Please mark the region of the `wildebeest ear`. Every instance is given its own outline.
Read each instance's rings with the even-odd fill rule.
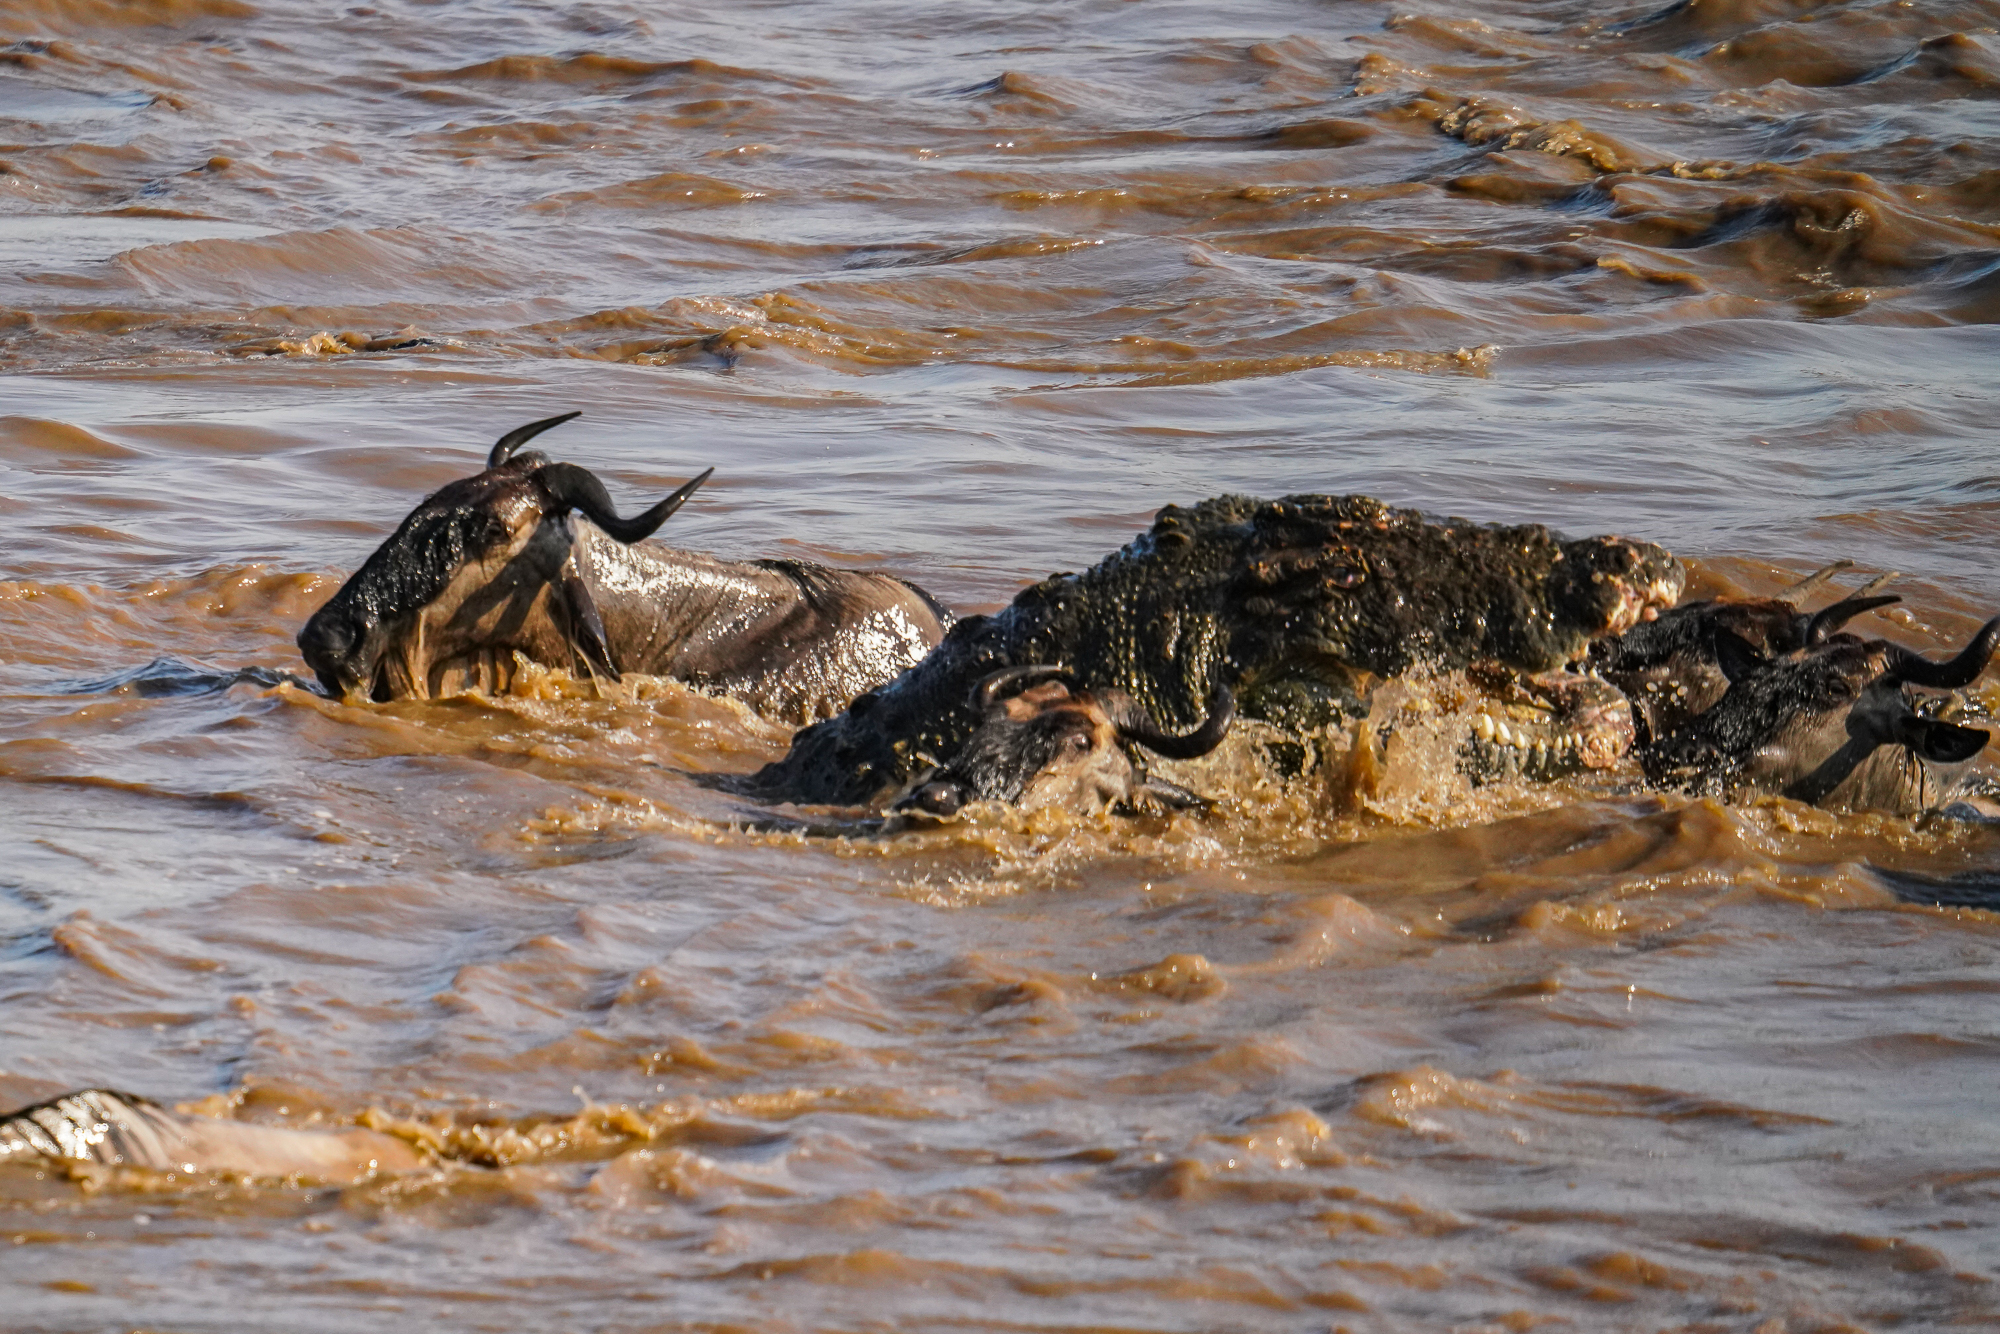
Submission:
[[[1769,662],[1740,636],[1730,630],[1718,630],[1714,638],[1717,666],[1732,684],[1767,666]]]
[[[1898,728],[1900,741],[1925,759],[1939,763],[1957,763],[1972,759],[1985,747],[1991,735],[1987,731],[1913,715],[1902,718]]]

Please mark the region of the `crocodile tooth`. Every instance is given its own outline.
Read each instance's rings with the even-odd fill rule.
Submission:
[[[1496,730],[1494,721],[1490,715],[1483,713],[1475,715],[1472,726],[1475,732],[1481,740],[1490,742],[1494,739]]]

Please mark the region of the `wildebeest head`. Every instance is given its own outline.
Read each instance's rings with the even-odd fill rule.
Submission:
[[[1807,596],[1853,562],[1843,560],[1825,567],[1771,598],[1715,598],[1682,603],[1620,635],[1592,643],[1589,664],[1630,699],[1641,745],[1669,735],[1720,701],[1731,684],[1719,661],[1718,639],[1747,646],[1758,658],[1770,660],[1826,641],[1856,615],[1901,601],[1896,595],[1872,596],[1896,576],[1887,573],[1813,614],[1800,609]]]
[[[503,436],[490,451],[484,472],[446,485],[423,501],[309,621],[298,636],[299,649],[328,692],[337,697],[428,697],[445,686],[454,667],[477,680],[476,666],[460,659],[521,651],[545,663],[576,661],[615,676],[599,618],[575,569],[568,515],[581,513],[619,542],[634,543],[652,534],[711,474],[709,469],[636,518],[618,517],[601,482],[589,470],[520,448],[541,432],[581,415],[573,412],[527,424]]]
[[[1164,734],[1145,710],[1120,690],[1087,690],[1075,685],[1061,666],[1035,665],[1003,669],[982,679],[973,700],[983,713],[982,724],[949,763],[922,779],[895,807],[946,817],[973,801],[1001,801],[1026,810],[1054,806],[1081,811],[1120,805],[1202,806],[1205,802],[1177,786],[1141,773],[1126,748],[1133,744],[1168,759],[1192,759],[1211,752],[1224,738],[1234,718],[1234,698],[1226,686],[1217,686],[1209,700],[1207,717],[1196,730],[1181,737]]]
[[[1718,636],[1720,665],[1731,681],[1727,692],[1716,706],[1650,747],[1643,759],[1651,777],[1702,792],[1748,787],[1842,810],[1879,809],[1908,813],[1932,804],[1942,795],[1945,769],[1974,759],[1990,738],[1987,731],[1952,723],[1925,711],[1915,689],[1956,690],[1976,680],[2000,643],[2000,617],[1984,626],[1965,649],[1947,662],[1934,662],[1898,644],[1837,633],[1777,659],[1766,659],[1734,635]]]

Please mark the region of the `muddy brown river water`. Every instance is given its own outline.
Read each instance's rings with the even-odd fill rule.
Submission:
[[[872,841],[748,831],[742,804],[688,780],[781,755],[785,730],[665,681],[613,701],[554,677],[500,697],[348,707],[303,686],[291,636],[423,492],[472,471],[501,431],[581,407],[548,447],[601,473],[627,512],[710,464],[717,477],[661,536],[728,556],[793,555],[898,572],[966,611],[1116,548],[1160,506],[1221,493],[1364,492],[1431,511],[1655,539],[1691,560],[1700,588],[1768,592],[1837,557],[1896,572],[1906,603],[1857,627],[1936,650],[2000,608],[2000,4],[1989,0],[1521,0],[635,4],[503,0],[7,0],[0,25],[0,1109],[99,1084],[264,1124],[387,1129],[429,1154],[424,1170],[334,1183],[0,1169],[0,1304],[7,1329],[1819,1331],[2000,1327],[2000,914],[2000,833],[1984,825],[1656,795],[1622,770],[1580,785],[1470,787],[1429,756],[1403,753],[1361,786],[1271,779],[1226,746],[1199,776],[1217,812],[1162,821],[1004,816]]]

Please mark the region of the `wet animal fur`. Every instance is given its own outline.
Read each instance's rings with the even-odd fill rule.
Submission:
[[[463,688],[503,688],[516,652],[543,665],[615,679],[625,671],[665,675],[742,698],[765,713],[797,723],[828,715],[921,658],[951,624],[951,614],[915,584],[889,576],[788,560],[728,561],[638,540],[659,525],[702,481],[698,478],[636,519],[620,519],[593,474],[517,445],[564,417],[530,424],[501,439],[483,472],[447,485],[423,501],[305,625],[298,638],[300,650],[329,693],[340,697],[427,698]]]
[[[1994,620],[1950,663],[1930,663],[1898,645],[1842,634],[1767,660],[1723,639],[1731,683],[1715,706],[1640,748],[1641,763],[1651,781],[1703,794],[1723,795],[1740,790],[1767,791],[1835,809],[1913,813],[1941,800],[1952,772],[1978,755],[1990,734],[1929,715],[1911,685],[1937,682],[1946,688],[1967,684],[1983,669],[2000,637],[2000,619]]]
[[[976,693],[975,704],[984,710],[983,722],[949,763],[924,775],[892,809],[949,817],[969,802],[1004,802],[1027,810],[1059,806],[1078,813],[1107,808],[1124,810],[1207,807],[1203,798],[1145,772],[1133,754],[1140,747],[1171,759],[1193,759],[1210,752],[1226,737],[1234,717],[1234,699],[1225,687],[1213,693],[1203,725],[1183,737],[1164,734],[1136,702],[1119,690],[1081,690],[1036,668],[1010,668],[994,674]],[[1010,684],[1019,692],[1002,699],[997,690]],[[1038,682],[1020,690],[1022,678]]]

